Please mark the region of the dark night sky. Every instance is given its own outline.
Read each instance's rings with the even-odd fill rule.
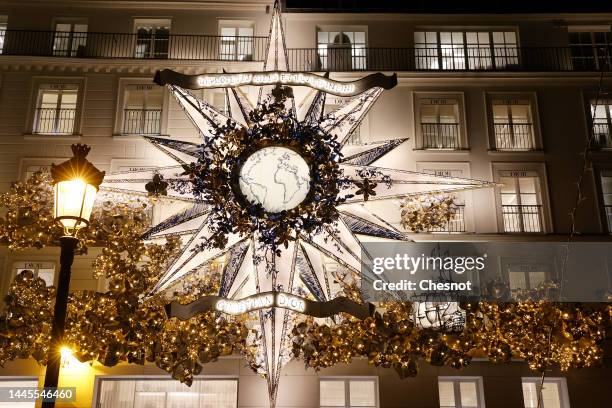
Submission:
[[[285,9],[289,12],[309,11],[314,12],[361,12],[403,12],[426,13],[544,13],[581,12],[612,12],[612,0],[576,0],[571,2],[566,0],[490,0],[486,1],[480,0],[284,0]]]

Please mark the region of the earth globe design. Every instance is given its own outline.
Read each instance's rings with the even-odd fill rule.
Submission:
[[[248,157],[239,172],[239,189],[249,202],[262,205],[265,210],[270,213],[276,213],[294,208],[300,204],[308,195],[310,188],[310,168],[304,159],[296,152],[288,148],[279,146],[261,148]]]

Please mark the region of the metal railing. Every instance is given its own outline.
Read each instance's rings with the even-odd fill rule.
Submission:
[[[455,150],[460,148],[460,140],[459,123],[421,123],[421,131],[423,148],[428,149],[451,149]]]
[[[542,205],[502,205],[502,213],[504,229],[504,232],[543,232],[542,215]]]
[[[76,109],[69,109],[63,108],[59,109],[55,108],[37,108],[35,111],[35,116],[34,120],[33,133],[38,134],[73,134],[76,114]]]
[[[533,125],[530,123],[513,124],[509,123],[495,123],[494,126],[496,149],[501,150],[533,150],[535,147],[533,133]]]
[[[3,55],[16,55],[87,58],[133,59],[216,60],[263,61],[267,42],[267,37],[239,37],[204,35],[184,35],[180,34],[143,36],[136,33],[65,32],[45,31],[7,30],[4,35]]]
[[[463,204],[456,205],[456,210],[451,219],[443,226],[430,229],[429,232],[440,232],[457,233],[466,231],[465,218],[465,205]]]
[[[124,109],[123,114],[123,134],[155,135],[161,134],[161,117],[162,109]]]
[[[610,69],[612,50],[607,54],[602,53],[601,47],[593,47],[591,58],[582,47],[580,56],[573,47],[524,47],[506,46],[450,48],[438,47],[427,48],[419,47],[366,47],[354,44],[348,47],[308,48],[295,48],[287,50],[290,71],[520,71],[595,71],[603,69]],[[4,37],[2,55],[17,55],[89,58],[156,59],[201,60],[263,61],[267,45],[267,37],[252,37],[187,34],[164,34],[144,36],[137,33],[76,32],[21,30],[4,30],[0,35]]]
[[[593,144],[592,148],[612,148],[612,124],[606,122],[602,123],[595,123],[593,126],[594,137]]]

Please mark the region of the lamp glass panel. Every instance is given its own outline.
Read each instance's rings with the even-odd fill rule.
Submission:
[[[60,220],[63,226],[68,229],[80,228],[84,226],[77,218],[89,220],[93,207],[97,190],[94,186],[86,184],[82,179],[71,180],[58,182],[55,187],[55,199],[54,203],[55,217],[75,217]]]

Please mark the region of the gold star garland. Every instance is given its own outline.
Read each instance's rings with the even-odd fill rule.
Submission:
[[[457,211],[457,206],[455,203],[455,198],[451,195],[443,195],[431,193],[408,198],[401,203],[401,224],[407,230],[418,233],[444,227],[448,222],[452,220]]]

